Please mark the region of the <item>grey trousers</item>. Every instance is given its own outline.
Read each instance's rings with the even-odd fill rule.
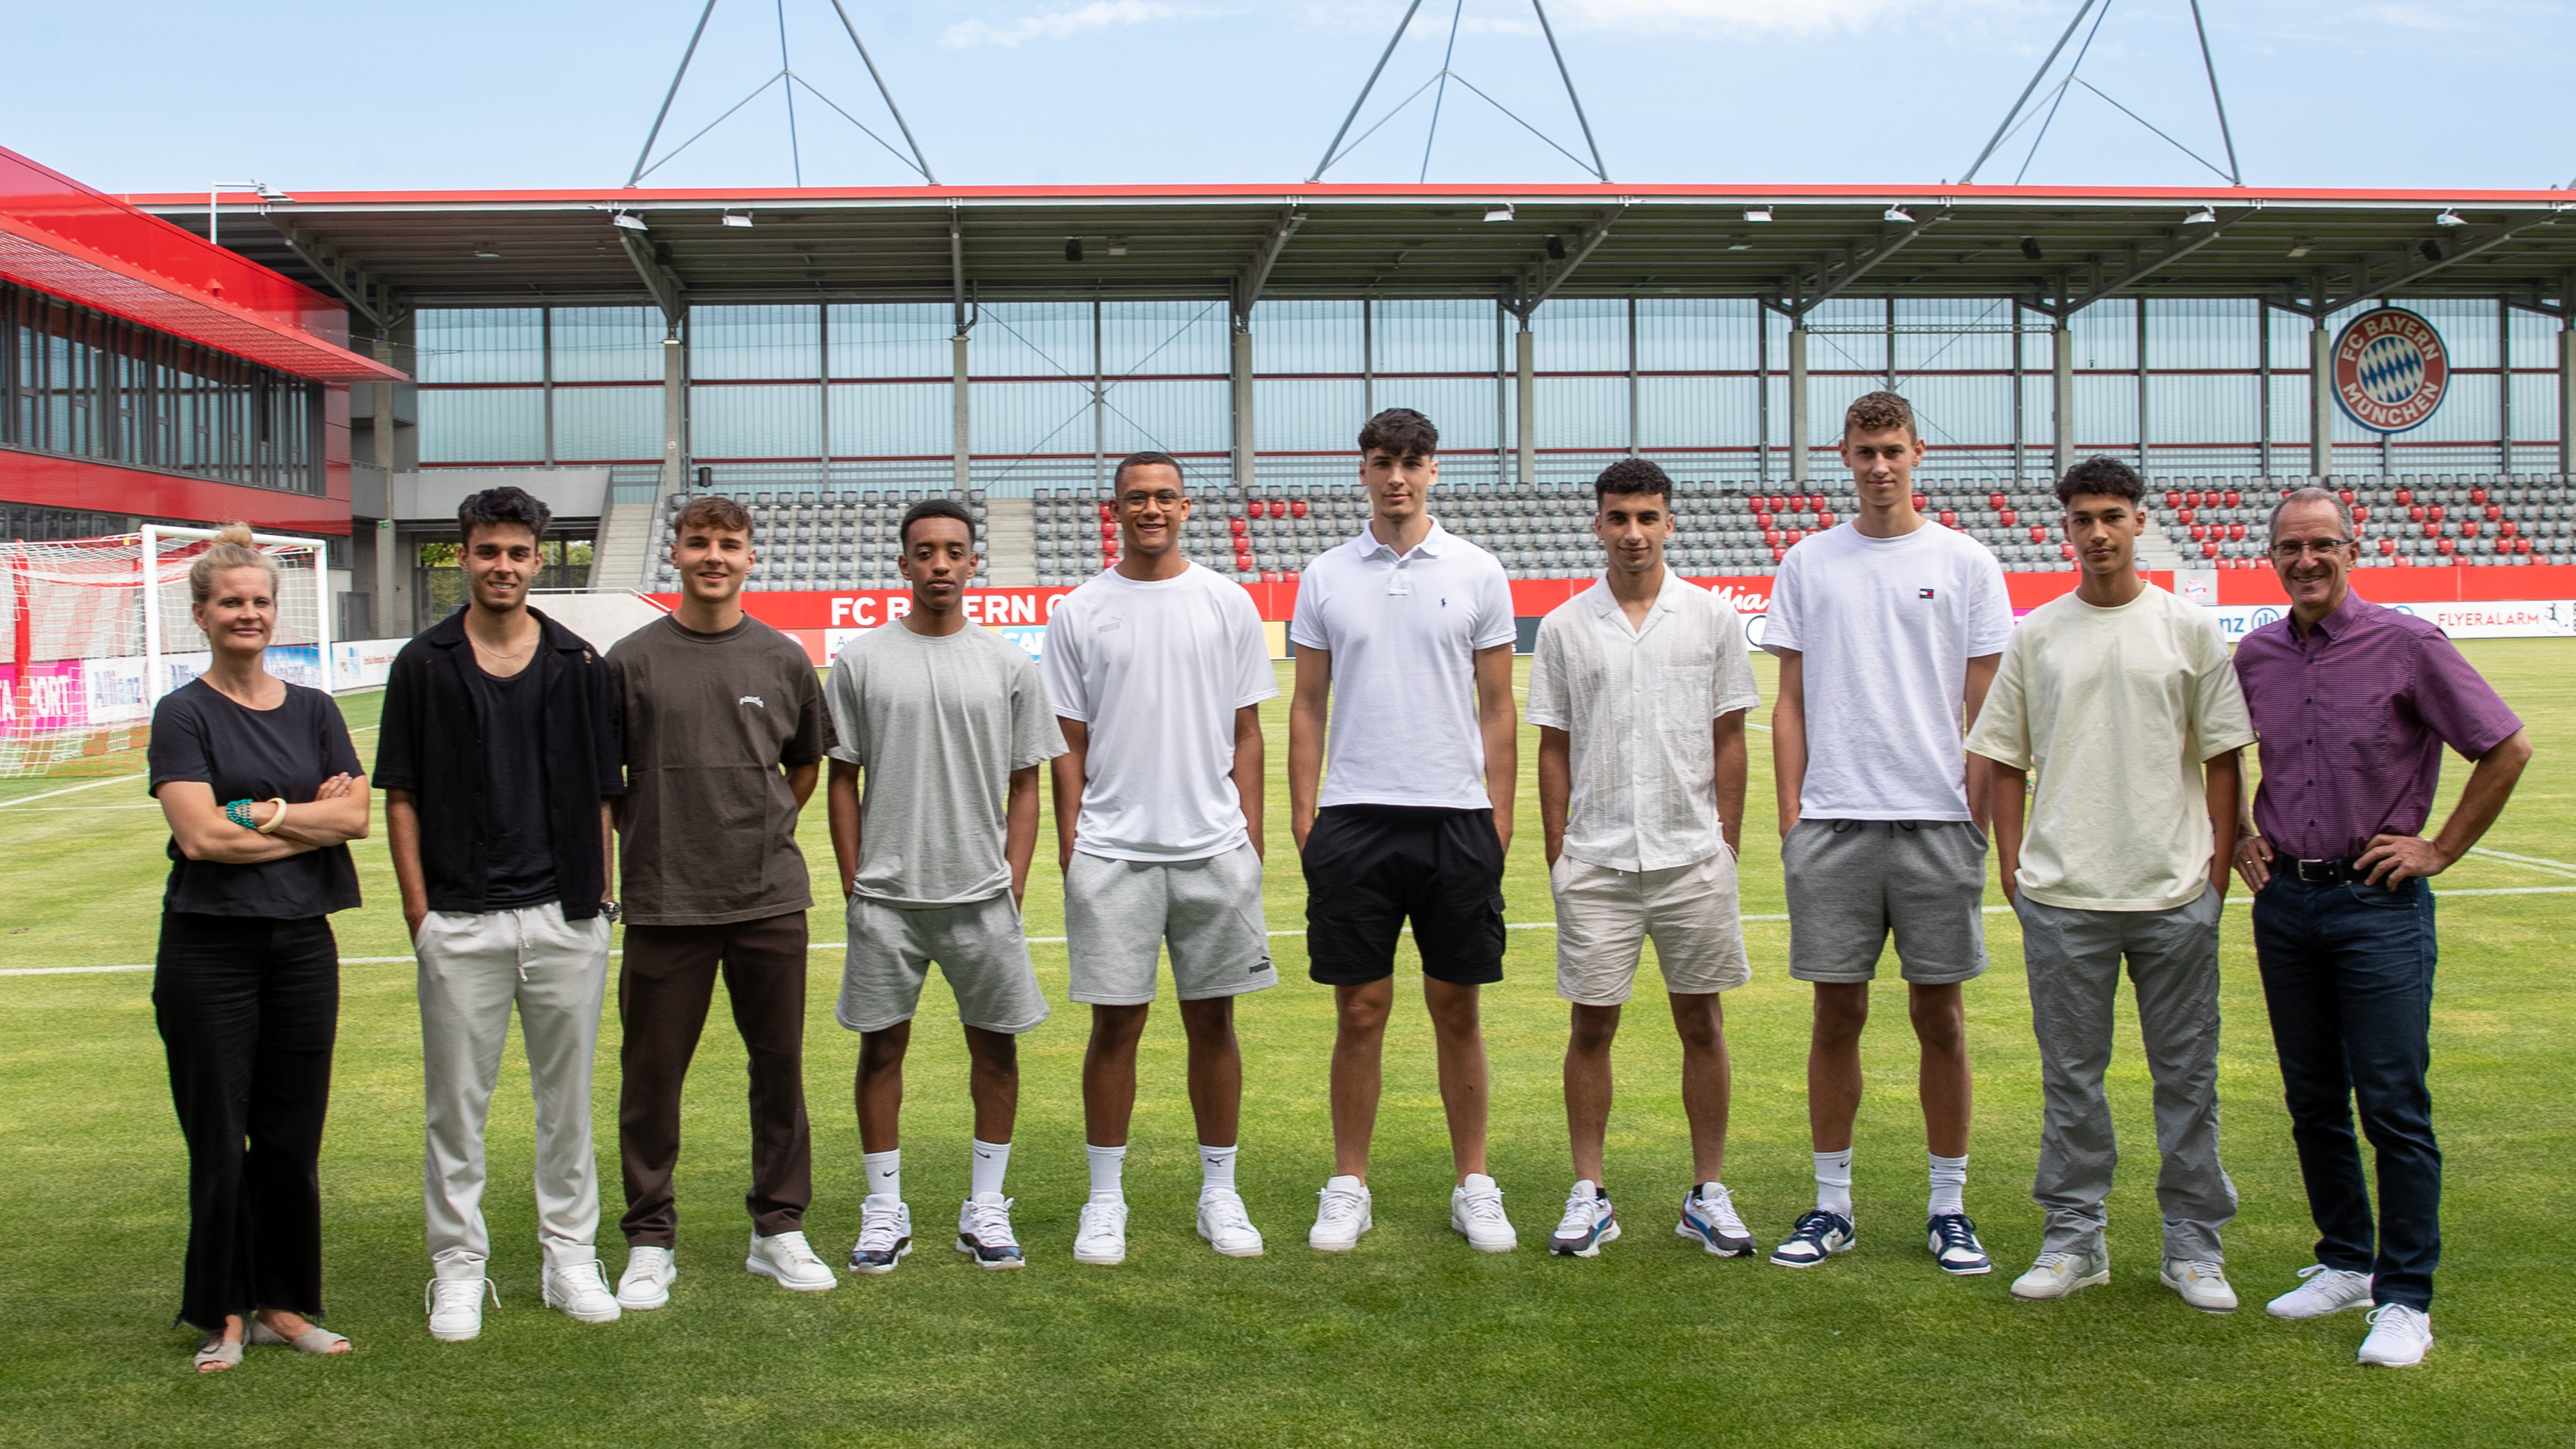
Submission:
[[[2220,1162],[2216,1070],[2220,1031],[2217,949],[2221,896],[2210,890],[2189,904],[2161,912],[2111,912],[2054,907],[2018,896],[2033,1022],[2043,1064],[2044,1122],[2034,1198],[2047,1214],[2043,1251],[2099,1252],[2117,1155],[2114,1126],[2102,1081],[2112,1053],[2113,1007],[2124,957],[2135,992],[2146,1059],[2153,1081],[2153,1108],[2161,1165],[2157,1184],[2166,1259],[2223,1262],[2218,1230],[2235,1216],[2237,1195]]]
[[[547,1267],[592,1261],[599,1206],[592,1128],[593,1065],[605,989],[610,924],[603,918],[568,922],[557,903],[542,906],[485,913],[429,912],[415,940],[423,1039],[426,1112],[424,1198],[429,1250],[437,1277],[483,1278],[491,1246],[480,1205],[486,1182],[484,1134],[513,1006],[517,1008],[529,1065],[536,1127],[535,1188],[542,1251]]]

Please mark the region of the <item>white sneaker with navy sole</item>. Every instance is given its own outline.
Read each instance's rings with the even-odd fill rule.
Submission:
[[[1793,1226],[1792,1233],[1773,1250],[1769,1260],[1775,1265],[1793,1268],[1813,1267],[1856,1246],[1856,1225],[1851,1217],[1816,1208],[1803,1215]]]
[[[1552,1255],[1589,1258],[1598,1256],[1603,1245],[1617,1240],[1621,1233],[1609,1195],[1590,1179],[1581,1179],[1575,1183],[1569,1194],[1563,1216],[1549,1237],[1549,1249]]]
[[[1749,1256],[1758,1251],[1758,1243],[1735,1209],[1728,1189],[1719,1182],[1702,1183],[1686,1195],[1675,1231],[1678,1237],[1699,1242],[1711,1255],[1731,1257]]]
[[[1014,1234],[1010,1213],[1015,1201],[990,1192],[969,1198],[961,1204],[956,1250],[969,1256],[977,1267],[989,1270],[1009,1270],[1024,1267],[1024,1253]]]
[[[862,1275],[880,1275],[892,1272],[913,1249],[913,1229],[908,1204],[893,1195],[871,1194],[862,1201],[861,1231],[846,1263],[850,1272]]]
[[[838,1286],[838,1277],[811,1249],[801,1229],[769,1236],[752,1235],[745,1265],[748,1272],[770,1278],[784,1288],[801,1292],[827,1291]]]
[[[1943,1272],[1958,1276],[1979,1276],[1992,1272],[1992,1262],[1978,1237],[1971,1219],[1963,1213],[1932,1216],[1927,1221],[1927,1247]]]

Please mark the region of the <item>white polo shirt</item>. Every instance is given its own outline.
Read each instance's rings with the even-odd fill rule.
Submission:
[[[1359,536],[1314,558],[1302,572],[1289,636],[1297,647],[1331,652],[1333,694],[1320,806],[1379,804],[1459,809],[1488,809],[1472,664],[1476,651],[1517,641],[1508,576],[1491,553],[1446,531],[1436,520],[1424,540],[1400,557],[1365,524]]]
[[[1540,625],[1530,679],[1527,722],[1568,732],[1571,789],[1563,852],[1591,865],[1628,872],[1671,869],[1707,859],[1725,847],[1715,791],[1714,719],[1759,704],[1756,681],[1734,610],[1668,569],[1643,623],[1633,628],[1605,579],[1552,611]]]

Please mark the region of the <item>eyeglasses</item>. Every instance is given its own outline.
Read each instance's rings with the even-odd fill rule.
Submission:
[[[2353,542],[2349,539],[2328,539],[2324,540],[2282,540],[2271,545],[2270,552],[2273,557],[2283,562],[2292,562],[2311,552],[2321,558],[2330,557]]]

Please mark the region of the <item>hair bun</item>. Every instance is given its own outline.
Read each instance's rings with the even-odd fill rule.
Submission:
[[[255,547],[255,539],[252,529],[246,522],[236,521],[225,525],[218,531],[214,542],[245,547]]]

